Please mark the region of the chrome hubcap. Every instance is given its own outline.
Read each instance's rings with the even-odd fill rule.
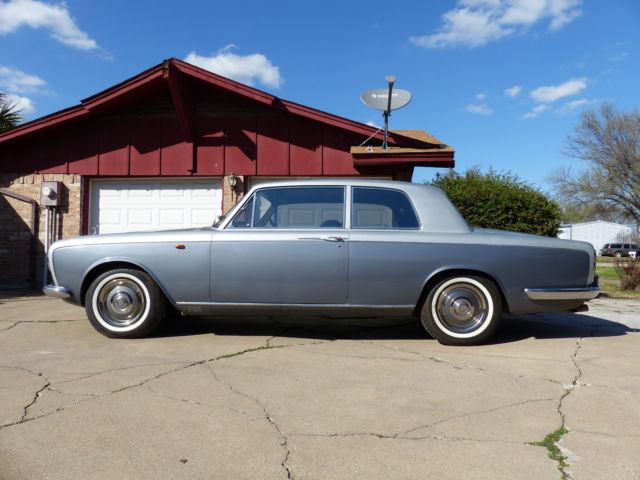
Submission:
[[[106,322],[115,327],[126,327],[134,323],[139,320],[143,313],[145,308],[145,300],[143,291],[137,283],[129,279],[123,278],[116,278],[105,284],[99,292],[97,305],[101,316]]]
[[[479,328],[487,319],[488,313],[488,303],[484,295],[478,288],[473,285],[464,283],[450,285],[442,291],[437,300],[436,309],[439,318],[445,328],[456,333],[467,333],[472,332]]]

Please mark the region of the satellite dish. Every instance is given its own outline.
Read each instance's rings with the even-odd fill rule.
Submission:
[[[361,99],[363,103],[372,108],[383,111],[386,111],[388,106],[389,92],[387,88],[381,89],[373,89],[367,90],[361,94]],[[397,89],[392,89],[391,97],[390,110],[397,110],[407,105],[411,101],[412,97],[411,93],[407,90]]]
[[[394,89],[396,77],[391,75],[384,78],[389,87],[386,89],[375,89],[367,90],[361,94],[361,100],[368,106],[375,109],[383,111],[384,121],[384,126],[383,149],[388,149],[388,122],[391,111],[396,110],[405,106],[410,102],[412,97],[410,92],[402,89]]]

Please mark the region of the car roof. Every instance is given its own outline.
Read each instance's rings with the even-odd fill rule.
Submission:
[[[247,193],[248,194],[257,189],[265,188],[278,187],[307,186],[362,186],[378,188],[392,188],[406,191],[418,189],[424,191],[424,189],[438,191],[439,189],[429,185],[395,180],[352,178],[319,178],[316,179],[277,180],[260,183],[251,188]]]
[[[231,219],[254,192],[261,189],[277,187],[339,186],[356,186],[394,189],[402,191],[408,195],[420,220],[422,230],[437,233],[443,232],[450,233],[467,233],[471,231],[469,226],[452,204],[442,190],[434,186],[422,184],[390,180],[376,179],[348,178],[328,178],[283,180],[261,183],[251,188],[239,203],[227,213],[227,219],[219,225],[218,229],[224,229]]]

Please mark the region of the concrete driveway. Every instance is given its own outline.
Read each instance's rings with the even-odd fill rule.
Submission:
[[[640,302],[595,300],[588,314],[548,315],[506,320],[495,343],[478,347],[445,347],[428,338],[415,322],[350,321],[274,319],[185,319],[171,323],[155,338],[129,341],[105,339],[91,328],[82,309],[54,300],[37,297],[0,300],[0,479],[247,478],[341,479],[460,478],[559,479],[563,472],[575,479],[640,478],[640,335]]]

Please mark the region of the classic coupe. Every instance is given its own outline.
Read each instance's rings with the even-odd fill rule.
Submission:
[[[91,324],[103,335],[119,338],[143,337],[153,331],[172,308],[185,315],[248,314],[310,314],[329,317],[377,316],[417,316],[430,336],[448,345],[469,345],[485,341],[494,333],[503,313],[518,314],[577,309],[598,294],[594,248],[588,243],[470,227],[441,190],[430,186],[394,181],[349,179],[277,181],[252,188],[226,217],[220,217],[212,227],[177,230],[84,236],[56,241],[49,250],[48,261],[54,284],[44,287],[44,293],[84,306]]]

